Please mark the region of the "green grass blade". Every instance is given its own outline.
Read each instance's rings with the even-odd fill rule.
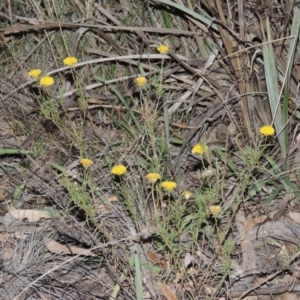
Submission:
[[[139,131],[141,131],[141,128],[136,117],[135,116],[133,112],[130,108],[128,103],[116,88],[110,85],[109,86],[109,87],[116,95],[125,107],[129,113],[132,119]],[[105,80],[99,77],[97,77],[97,78],[100,82],[105,83]]]
[[[227,163],[230,168],[234,173],[236,175],[239,177],[240,175],[240,173],[236,168],[233,162],[229,159],[228,159],[227,155],[223,152],[221,148],[217,148],[216,151],[221,158],[225,163]]]
[[[117,283],[114,288],[113,291],[112,295],[110,296],[109,300],[113,300],[117,299],[119,293],[121,289],[121,285],[120,287],[119,283]],[[126,278],[125,274],[123,273],[122,273],[119,279],[119,282],[122,283]]]
[[[263,44],[263,52],[265,72],[266,76],[266,80],[268,95],[269,102],[273,118],[276,131],[278,134],[278,141],[280,145],[281,151],[281,155],[283,158],[286,157],[286,145],[284,133],[282,130],[284,126],[282,109],[280,104],[278,80],[278,75],[276,67],[276,59],[274,53],[272,42],[271,26],[268,17],[266,20],[266,26],[268,39],[268,43]]]
[[[0,155],[5,155],[20,154],[32,153],[32,151],[27,151],[15,149],[8,149],[0,148]]]
[[[137,252],[135,251],[134,257],[135,267],[135,280],[136,298],[138,300],[143,300],[143,295],[142,280],[140,268],[140,265]]]
[[[285,177],[280,175],[282,172],[280,168],[277,164],[272,157],[268,156],[266,156],[266,158],[272,167],[274,171],[274,173],[277,175],[273,175],[278,178],[283,185],[286,191],[288,192],[292,191],[296,194],[298,194],[298,190],[297,186],[296,186],[289,180]]]
[[[283,105],[283,120],[284,124],[287,124],[288,120],[288,108],[290,89],[290,83],[291,75],[293,64],[295,54],[296,46],[298,42],[300,25],[300,10],[298,10],[296,6],[295,9],[297,9],[294,14],[292,23],[291,32],[291,36],[294,37],[290,42],[289,47],[287,62],[287,68],[285,82],[284,90]],[[288,126],[285,126],[284,133],[286,144],[287,147],[288,137]]]
[[[168,0],[158,0],[154,1],[157,3],[161,3],[175,8],[191,16],[197,20],[198,20],[206,25],[210,26],[210,27],[216,31],[218,31],[217,25],[213,24],[213,20],[204,12],[206,11],[202,11],[203,13],[203,14],[207,15],[207,18],[183,6]]]

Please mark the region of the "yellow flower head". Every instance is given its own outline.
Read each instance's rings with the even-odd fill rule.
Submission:
[[[54,81],[53,77],[49,76],[43,76],[42,78],[41,76],[40,82],[39,80],[41,86],[45,86],[46,87],[50,86],[54,84]]]
[[[85,169],[89,168],[93,163],[93,161],[87,158],[84,158],[80,159],[80,162]]]
[[[192,154],[196,154],[203,155],[206,150],[207,150],[207,146],[204,146],[200,144],[196,144],[192,149]]]
[[[265,136],[270,136],[274,135],[275,131],[273,127],[269,125],[265,125],[260,128],[260,133]]]
[[[113,175],[117,175],[120,176],[126,173],[127,170],[125,166],[121,164],[120,165],[116,165],[112,168],[111,172]]]
[[[35,78],[39,77],[39,76],[42,72],[42,70],[40,69],[32,69],[29,73],[28,71],[28,75],[33,78]]]
[[[64,64],[64,65],[68,66],[72,66],[77,63],[77,58],[75,57],[66,57],[63,62]]]
[[[169,47],[163,44],[162,44],[157,47],[157,51],[162,54],[167,54],[165,53],[169,52]]]
[[[217,205],[211,205],[210,207],[210,211],[214,217],[216,217],[220,214],[221,210],[221,206]]]
[[[165,189],[169,191],[171,191],[177,187],[177,184],[175,182],[171,181],[165,181],[161,183],[161,186]]]
[[[142,76],[138,76],[135,80],[136,84],[140,87],[145,85],[147,83],[147,79],[146,78]]]
[[[160,174],[156,173],[150,173],[146,175],[146,177],[150,182],[154,183],[158,180],[162,178],[161,177]]]
[[[191,192],[187,190],[185,191],[184,191],[182,195],[183,195],[186,200],[188,200],[193,196],[192,192]]]

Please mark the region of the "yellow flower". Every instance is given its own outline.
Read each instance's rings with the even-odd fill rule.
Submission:
[[[197,154],[201,155],[204,154],[204,153],[207,149],[207,147],[200,144],[196,144],[192,149],[192,154]]]
[[[193,196],[192,192],[191,192],[187,190],[183,192],[183,195],[186,200],[188,200]]]
[[[40,85],[48,87],[46,86],[50,86],[54,84],[54,80],[53,77],[49,76],[45,76],[41,77],[40,81]]]
[[[80,159],[80,162],[85,169],[89,168],[93,163],[93,161],[87,158],[84,158]]]
[[[265,125],[260,128],[260,133],[265,136],[270,136],[274,135],[275,131],[273,127],[269,125]]]
[[[63,62],[64,64],[64,65],[68,66],[72,66],[77,63],[77,58],[75,57],[70,56],[72,57],[66,57]]]
[[[42,72],[42,70],[40,69],[32,69],[29,73],[28,71],[28,75],[33,78],[35,78],[39,77],[39,76]]]
[[[136,84],[141,87],[142,86],[146,84],[147,83],[147,79],[146,78],[142,76],[138,76],[135,80]]]
[[[121,164],[120,165],[116,165],[112,168],[111,172],[113,175],[117,175],[120,176],[124,174],[124,172],[125,174],[127,170],[125,166]]]
[[[220,214],[221,210],[221,206],[217,205],[211,205],[210,207],[210,211],[214,217],[216,217]]]
[[[157,48],[158,52],[162,53],[160,54],[165,54],[169,51],[169,47],[163,44],[159,45]]]
[[[161,177],[160,174],[156,173],[150,173],[146,175],[146,177],[150,182],[154,183],[158,180],[162,178]]]
[[[177,184],[175,182],[171,181],[165,181],[161,183],[161,186],[165,189],[169,191],[171,191],[177,187]]]

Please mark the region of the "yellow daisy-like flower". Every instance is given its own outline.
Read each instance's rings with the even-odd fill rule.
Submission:
[[[150,182],[154,183],[158,180],[162,178],[161,177],[160,174],[156,173],[150,173],[146,175],[146,177]]]
[[[204,153],[207,149],[207,147],[200,144],[196,144],[192,149],[192,154],[196,154],[203,155]]]
[[[161,186],[165,189],[169,191],[171,191],[177,187],[177,184],[175,182],[171,181],[165,181],[161,183]]]
[[[216,217],[220,214],[221,210],[221,206],[217,205],[211,205],[210,207],[210,211],[214,217]]]
[[[183,195],[186,200],[189,200],[193,195],[193,193],[187,190],[185,191],[184,191],[182,195]]]
[[[80,159],[80,162],[85,169],[89,168],[93,163],[93,161],[87,158],[84,158]]]
[[[46,87],[50,86],[54,84],[54,80],[53,77],[49,76],[43,76],[42,78],[41,76],[40,82],[39,80],[41,86],[46,86]]]
[[[275,134],[275,130],[272,126],[268,125],[265,125],[260,128],[260,133],[265,136],[271,136]]]
[[[116,165],[112,168],[111,172],[113,175],[117,175],[120,176],[126,173],[127,170],[125,166],[121,164],[120,165]]]
[[[33,78],[35,78],[39,77],[39,76],[42,72],[42,70],[40,69],[32,69],[29,73],[28,71],[28,75]]]
[[[63,62],[64,64],[64,65],[68,66],[72,66],[77,63],[77,59],[78,58],[74,57],[69,56],[71,57],[66,57]]]
[[[138,76],[135,80],[136,84],[140,87],[145,85],[147,83],[147,79],[146,78],[142,76]]]
[[[162,54],[167,54],[165,53],[169,52],[169,47],[163,44],[162,44],[157,47],[157,51]]]

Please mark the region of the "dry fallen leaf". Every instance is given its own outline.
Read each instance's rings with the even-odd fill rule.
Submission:
[[[300,224],[300,213],[296,212],[289,212],[288,214],[290,218],[299,224]]]
[[[191,264],[194,259],[192,255],[190,253],[186,253],[185,257],[184,258],[184,267],[186,268]]]
[[[146,254],[148,259],[155,265],[160,267],[166,270],[166,261],[161,258],[161,255],[158,255],[157,253],[150,251],[149,250]]]
[[[20,210],[13,209],[8,211],[8,213],[13,217],[17,219],[27,219],[29,223],[30,222],[36,222],[43,218],[52,218],[52,216],[50,212],[41,210],[34,210],[28,209]]]
[[[253,228],[257,225],[259,225],[265,222],[267,218],[267,216],[266,215],[262,215],[254,218],[251,218],[246,220],[246,224],[245,224],[247,229],[249,230]]]
[[[6,235],[2,234],[0,234],[0,242],[6,243],[7,242],[7,238]]]
[[[69,246],[63,245],[59,243],[54,240],[44,237],[44,241],[45,245],[49,251],[56,254],[60,254],[75,255],[79,254],[87,256],[93,256],[95,257],[99,255],[97,255],[93,253],[88,249],[81,248],[74,246]]]
[[[13,247],[11,246],[7,246],[2,254],[2,256],[5,261],[10,260],[13,256],[15,251]]]
[[[163,283],[159,283],[159,287],[163,294],[167,299],[168,300],[177,300],[177,298],[175,294],[172,290],[169,285]]]

